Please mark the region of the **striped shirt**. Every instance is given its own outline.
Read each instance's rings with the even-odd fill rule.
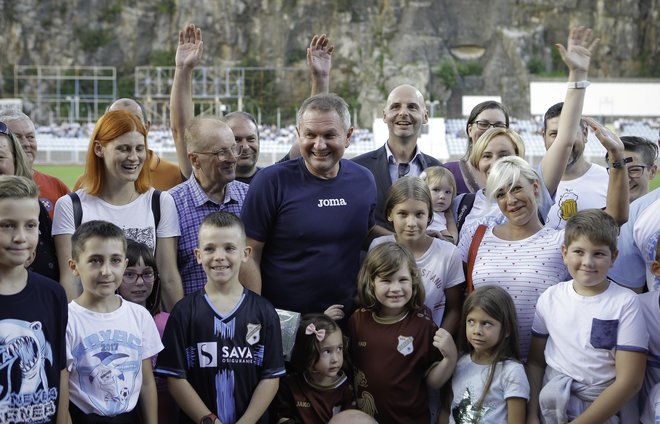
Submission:
[[[219,211],[226,211],[239,216],[242,208],[245,196],[249,187],[248,185],[237,181],[233,181],[227,184],[223,204],[218,204],[211,200],[201,187],[195,177],[193,176],[184,182],[172,188],[169,192],[174,199],[179,217],[181,235],[178,242],[177,263],[183,285],[185,295],[195,292],[204,286],[206,282],[206,276],[201,265],[197,264],[194,254],[194,250],[198,244],[198,231],[202,221],[208,214]]]
[[[531,340],[531,329],[538,297],[549,287],[571,278],[563,261],[561,253],[564,232],[545,227],[532,236],[522,240],[503,240],[493,234],[491,226],[484,235],[477,254],[473,270],[473,283],[475,288],[488,285],[499,285],[510,294],[516,307],[520,344],[520,352],[523,359],[527,357]],[[465,236],[460,239],[458,247],[464,262],[466,262],[471,241],[477,226],[472,226],[465,229]]]

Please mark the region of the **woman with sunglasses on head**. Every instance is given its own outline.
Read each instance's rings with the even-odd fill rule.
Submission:
[[[39,218],[39,240],[36,248],[26,267],[29,270],[40,274],[56,281],[59,279],[59,267],[54,243],[51,234],[52,222],[48,212],[41,202],[39,202],[40,211]],[[0,175],[8,175],[23,176],[33,181],[33,175],[29,161],[19,141],[4,122],[0,122]]]
[[[169,310],[182,296],[182,287],[176,264],[176,248],[177,238],[180,234],[177,212],[172,197],[166,192],[157,192],[151,186],[151,177],[149,167],[144,165],[147,157],[147,131],[136,115],[123,109],[105,113],[97,123],[90,140],[84,173],[81,180],[81,188],[74,193],[60,198],[56,203],[53,224],[53,234],[59,262],[66,263],[71,256],[71,237],[78,225],[91,220],[103,220],[111,222],[122,228],[127,238],[144,243],[155,252],[156,260],[162,273],[163,299],[165,305]],[[69,267],[60,267],[60,282],[64,287],[70,300],[78,296],[80,288]]]
[[[468,193],[472,193],[476,192],[485,186],[485,180],[475,167],[470,164],[469,158],[474,145],[480,136],[487,130],[491,128],[509,128],[509,115],[507,110],[501,103],[494,101],[485,101],[475,106],[470,113],[466,126],[466,132],[468,141],[465,156],[457,161],[447,162],[442,165],[451,171],[456,181],[456,194]]]

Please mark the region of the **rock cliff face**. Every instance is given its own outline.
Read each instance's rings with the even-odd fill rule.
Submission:
[[[563,66],[551,46],[557,42],[565,43],[568,25],[590,25],[602,40],[593,67],[593,77],[660,77],[660,21],[657,0],[382,0],[378,1],[356,0],[314,1],[308,0],[108,0],[0,0],[0,45],[3,49],[1,96],[13,96],[13,65],[99,65],[116,66],[120,74],[130,79],[135,66],[153,64],[172,65],[178,30],[190,21],[204,29],[205,65],[235,66],[240,65],[305,68],[305,47],[314,32],[329,34],[336,47],[331,87],[350,98],[352,104],[360,107],[360,122],[366,124],[381,111],[387,92],[398,83],[409,82],[419,87],[428,99],[439,100],[437,112],[453,116],[460,115],[460,98],[467,94],[500,95],[516,116],[527,116],[528,82],[537,75],[561,74]],[[280,81],[280,104],[296,104],[309,90],[301,81],[305,71],[298,71],[294,84]]]

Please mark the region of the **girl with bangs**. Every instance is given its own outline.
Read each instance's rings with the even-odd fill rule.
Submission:
[[[350,349],[355,371],[354,381],[359,409],[383,423],[427,423],[431,421],[428,389],[439,389],[450,377],[456,363],[456,347],[449,332],[436,326],[431,318],[422,310],[425,294],[424,287],[414,258],[408,249],[394,242],[386,242],[375,247],[369,251],[358,275],[358,301],[360,308],[353,313],[349,320]]]
[[[93,220],[106,220],[122,228],[127,238],[145,244],[154,252],[163,276],[163,299],[166,307],[171,308],[176,301],[182,297],[181,281],[176,266],[176,241],[180,234],[177,212],[172,197],[166,192],[157,192],[152,188],[149,167],[144,165],[147,158],[147,132],[137,116],[123,109],[105,113],[97,123],[90,140],[85,167],[80,189],[70,195],[61,197],[56,203],[53,224],[53,234],[59,262],[66,264],[71,256],[71,236],[81,223]],[[70,300],[78,296],[81,287],[69,269],[63,266],[60,270],[60,282],[64,287]]]

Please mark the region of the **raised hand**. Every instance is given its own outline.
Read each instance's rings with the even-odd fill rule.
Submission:
[[[587,72],[589,68],[590,59],[598,44],[599,40],[598,38],[592,40],[592,29],[583,27],[570,28],[566,49],[562,44],[556,44],[563,61],[568,67],[570,71],[579,72]]]
[[[176,66],[191,69],[198,65],[201,60],[203,51],[203,45],[201,29],[194,26],[194,24],[189,24],[183,30],[179,32],[179,41],[176,53],[175,60]]]
[[[313,76],[327,77],[329,75],[331,67],[331,56],[334,51],[334,46],[330,44],[330,39],[324,34],[319,35],[314,35],[307,50],[307,61],[308,67]]]
[[[607,150],[610,156],[619,156],[616,154],[623,154],[625,148],[623,143],[617,135],[600,123],[592,118],[584,117],[583,119],[594,133],[600,142]]]

